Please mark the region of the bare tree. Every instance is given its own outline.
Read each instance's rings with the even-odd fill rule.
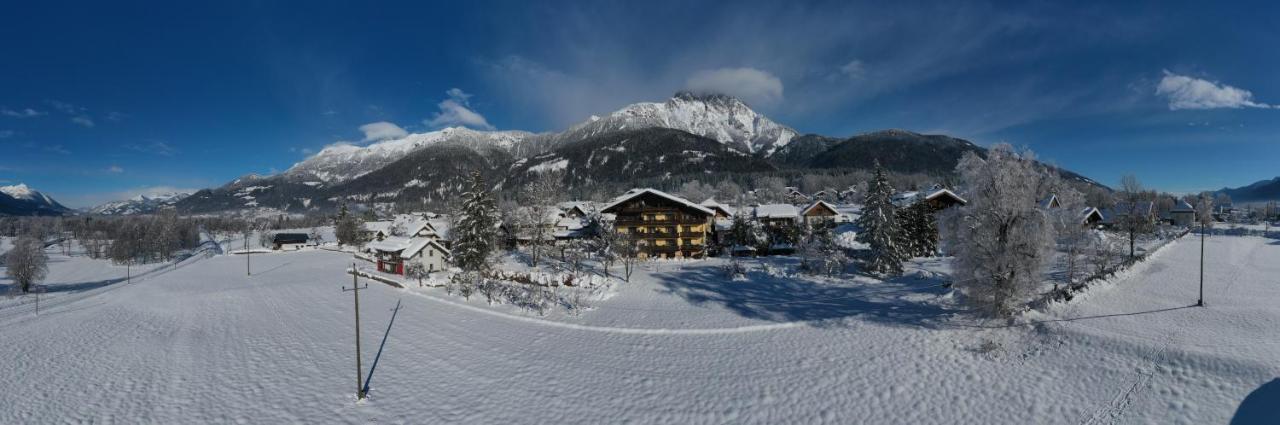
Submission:
[[[1053,228],[1044,211],[1038,208],[1037,182],[1043,175],[1031,152],[1016,152],[1008,144],[998,144],[989,149],[986,160],[973,153],[966,154],[956,167],[967,189],[969,204],[944,211],[944,233],[948,246],[954,254],[955,286],[965,294],[966,300],[995,317],[1006,317],[1019,310],[1026,298],[1040,282],[1043,269],[1052,253]]]
[[[530,237],[528,248],[531,267],[536,267],[548,248],[546,244],[556,223],[557,202],[562,199],[564,174],[562,170],[539,173],[536,178],[525,187],[520,197],[522,206],[519,211],[516,226],[517,233]]]
[[[28,237],[22,237],[14,241],[13,247],[6,253],[6,275],[15,283],[14,292],[25,294],[30,292],[32,285],[44,279],[47,273],[47,255],[44,251],[44,245],[40,240]]]
[[[1127,235],[1129,246],[1129,258],[1134,258],[1136,254],[1136,240],[1139,235],[1152,232],[1154,224],[1150,215],[1152,206],[1144,200],[1144,190],[1142,185],[1135,175],[1126,175],[1121,179],[1119,195],[1124,202],[1117,204],[1117,208],[1125,212],[1117,218],[1117,225]]]
[[[619,261],[622,263],[624,271],[624,281],[628,282],[633,273],[635,267],[640,258],[640,249],[638,245],[639,240],[633,235],[629,233],[621,233],[613,246],[614,252]]]

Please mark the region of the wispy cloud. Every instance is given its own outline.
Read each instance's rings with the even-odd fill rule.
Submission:
[[[123,173],[124,171],[125,170],[121,167],[117,165],[110,165],[112,166],[108,167],[106,171],[110,173]]]
[[[488,123],[486,118],[470,108],[469,99],[473,96],[457,88],[453,88],[445,92],[449,97],[438,104],[439,111],[431,118],[423,121],[427,125],[434,128],[453,126],[461,126],[489,130],[495,129],[492,125]]]
[[[742,68],[725,68],[697,71],[686,80],[685,88],[699,92],[711,92],[731,95],[755,105],[771,105],[783,100],[783,85],[780,79],[768,72],[753,68],[744,67]]]
[[[30,118],[45,115],[47,113],[30,108],[22,108],[17,110],[6,108],[0,108],[0,115],[16,118]]]
[[[54,144],[52,145],[46,145],[42,146],[42,149],[47,152],[60,154],[63,155],[68,155],[72,152],[64,146],[60,144]]]
[[[153,140],[142,143],[135,143],[124,145],[124,148],[130,150],[143,153],[161,156],[170,157],[178,153],[178,150],[164,141],[154,140]]]
[[[71,122],[82,126],[87,128],[91,128],[95,127],[95,122],[89,117],[85,115],[79,115],[71,118]]]
[[[1165,69],[1163,78],[1156,87],[1155,94],[1167,98],[1169,110],[1195,109],[1242,108],[1271,108],[1275,106],[1254,101],[1252,93],[1247,90],[1212,81],[1173,73]]]
[[[16,132],[12,130],[0,130],[0,139],[6,139],[16,135]]]
[[[364,142],[377,141],[400,138],[407,136],[407,131],[393,123],[385,121],[380,121],[359,126],[359,130],[364,133]]]

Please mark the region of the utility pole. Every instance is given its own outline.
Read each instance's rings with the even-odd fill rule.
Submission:
[[[1204,262],[1205,242],[1206,224],[1202,221],[1200,264],[1200,279],[1199,298],[1196,306],[1204,307],[1203,299],[1204,279]]]
[[[356,265],[353,261],[352,265],[353,287],[349,289],[345,287],[342,288],[343,292],[352,291],[354,296],[355,326],[356,350],[357,382],[357,390],[356,394],[359,401],[365,398],[361,360],[360,345],[360,329],[359,298],[358,294],[361,289],[367,288],[367,283],[364,287],[360,287],[358,283],[358,276],[356,272]]]
[[[250,259],[251,253],[249,249],[248,241],[249,237],[247,233],[244,241],[246,260],[246,275],[251,277],[250,264]]]

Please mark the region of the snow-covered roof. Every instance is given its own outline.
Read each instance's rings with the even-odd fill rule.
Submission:
[[[1050,208],[1054,207],[1054,205],[1058,203],[1056,194],[1050,194],[1049,196],[1039,201],[1038,204],[1040,208]]]
[[[384,234],[389,234],[389,229],[393,226],[394,222],[392,221],[371,221],[369,222],[365,222],[363,226],[366,231],[373,232],[380,232]]]
[[[755,214],[756,218],[794,218],[799,216],[798,210],[794,205],[788,204],[766,204],[756,207]]]
[[[806,207],[802,212],[802,214],[807,215],[809,211],[820,206],[823,207],[828,208],[832,213],[839,214],[839,212],[835,206],[827,202],[819,200]]]
[[[701,205],[714,210],[717,209],[723,211],[727,215],[731,216],[736,214],[736,208],[730,206],[725,204],[720,203],[713,198],[708,198],[701,203]]]
[[[410,247],[414,242],[413,238],[405,237],[396,237],[387,237],[380,241],[373,241],[366,244],[366,248],[373,250],[388,252],[402,251]]]
[[[438,238],[444,240],[450,240],[451,229],[451,225],[449,220],[443,216],[439,216],[436,218],[432,218],[426,221],[430,225],[427,229],[429,235],[434,235]]]
[[[967,204],[967,200],[966,200],[948,189],[943,188],[934,191],[925,197],[926,200],[932,200],[944,196],[948,196],[953,198],[957,200],[963,204]]]
[[[1092,207],[1083,207],[1080,213],[1080,217],[1083,223],[1089,221],[1089,217],[1096,214],[1100,220],[1104,220],[1105,218],[1102,213],[1098,208]]]
[[[1195,208],[1185,201],[1183,200],[1177,200],[1175,204],[1171,210],[1171,212],[1195,212]]]
[[[636,188],[628,191],[622,195],[614,199],[609,203],[599,210],[603,212],[608,211],[621,204],[638,196],[646,194],[652,194],[681,204],[689,208],[711,215],[715,214],[713,210],[678,196],[672,195],[656,189],[648,188]]]
[[[449,250],[436,240],[428,238],[412,238],[412,242],[401,254],[402,257],[408,258],[418,254],[423,249],[429,246],[435,248],[447,256],[452,254]]]

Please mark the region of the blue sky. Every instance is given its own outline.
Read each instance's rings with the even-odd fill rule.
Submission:
[[[0,184],[26,183],[76,207],[154,190],[218,186],[242,174],[280,172],[315,150],[339,141],[356,142],[459,124],[482,128],[552,131],[637,101],[659,101],[686,87],[721,90],[740,96],[767,115],[802,132],[846,136],[890,127],[949,134],[984,144],[1007,142],[1035,150],[1040,157],[1112,185],[1130,172],[1152,187],[1179,192],[1239,185],[1280,175],[1280,108],[1280,49],[1275,3],[1073,2],[1052,3],[874,2],[403,2],[49,2],[6,4],[0,24]]]

